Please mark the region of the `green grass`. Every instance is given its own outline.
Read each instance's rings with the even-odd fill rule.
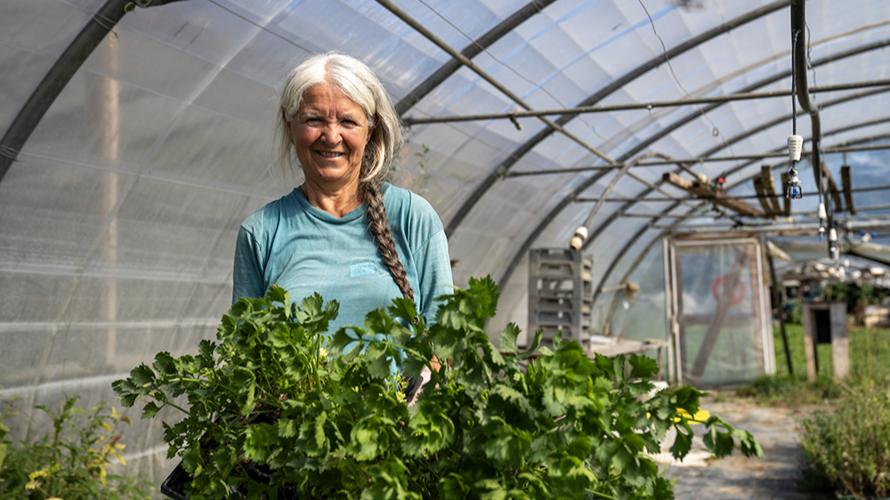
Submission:
[[[886,379],[890,374],[890,328],[854,328],[850,327],[848,331],[851,369],[851,375],[855,378],[867,378],[873,380]],[[802,325],[788,324],[786,328],[794,375],[806,377],[806,367],[803,337],[803,329]],[[830,344],[821,344],[816,347],[820,374],[833,377],[832,348]],[[777,375],[789,375],[780,328],[774,328],[774,341]]]
[[[794,376],[789,375],[780,328],[774,329],[774,340],[776,367],[776,374],[761,377],[753,383],[738,390],[737,395],[754,398],[760,404],[770,405],[785,404],[790,406],[821,403],[840,397],[845,391],[844,387],[855,386],[875,381],[890,383],[890,328],[852,328],[848,329],[851,373],[846,381],[837,381],[833,376],[832,349],[830,344],[817,345],[817,353],[819,369],[816,382],[807,382],[803,338],[803,329],[801,325],[789,324],[786,328]]]

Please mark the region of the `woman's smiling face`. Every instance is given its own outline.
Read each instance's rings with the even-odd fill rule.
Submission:
[[[362,108],[331,83],[319,83],[305,91],[301,106],[288,126],[306,181],[326,192],[338,191],[347,187],[357,189],[364,149],[371,136],[368,121]]]

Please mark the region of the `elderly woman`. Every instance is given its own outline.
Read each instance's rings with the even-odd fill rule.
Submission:
[[[430,321],[435,317],[437,296],[450,293],[452,280],[446,236],[440,220],[430,204],[421,197],[385,182],[402,144],[398,117],[381,83],[364,63],[341,54],[325,54],[312,57],[291,71],[280,99],[278,149],[282,169],[299,165],[305,181],[285,197],[272,202],[245,219],[238,234],[234,267],[234,297],[261,297],[272,283],[287,289],[294,301],[318,292],[326,301],[336,299],[340,304],[340,315],[329,331],[345,325],[363,325],[366,312],[390,304],[392,299],[401,296],[415,300],[420,314]]]

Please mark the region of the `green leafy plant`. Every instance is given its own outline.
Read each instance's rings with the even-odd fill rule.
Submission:
[[[815,478],[828,485],[839,494],[872,497],[886,497],[890,491],[890,394],[885,383],[863,383],[848,387],[848,390],[835,409],[815,411],[801,421],[800,443],[806,462],[802,476],[811,484]]]
[[[194,499],[224,498],[238,490],[249,497],[271,496],[289,488],[311,498],[485,499],[564,498],[672,498],[672,489],[645,452],[657,452],[669,427],[679,430],[672,451],[676,457],[686,456],[692,443],[691,419],[698,409],[700,392],[690,387],[662,391],[647,399],[657,367],[654,360],[641,356],[589,359],[576,342],[558,342],[554,349],[540,348],[541,332],[536,333],[531,350],[520,352],[515,343],[520,330],[512,324],[502,332],[500,351],[493,346],[483,327],[495,312],[499,290],[488,277],[444,297],[435,322],[427,331],[412,302],[397,298],[389,308],[368,312],[364,325],[341,328],[325,341],[328,322],[336,317],[338,305],[315,295],[292,305],[287,292],[273,286],[263,299],[240,299],[221,321],[216,343],[202,341],[197,355],[175,358],[160,352],[152,366],[138,366],[127,379],[112,384],[125,407],[146,398],[143,417],[153,417],[164,405],[179,408],[186,417],[176,424],[165,423],[169,457],[179,454],[192,482],[186,487]],[[731,453],[736,438],[746,456],[763,453],[750,434],[733,428],[717,415],[706,421],[705,445],[719,457]],[[414,378],[429,367],[432,379],[409,409],[392,369]],[[188,410],[171,401],[182,394],[188,396]],[[434,371],[433,356],[451,361]]]
[[[798,302],[793,304],[793,306],[787,313],[786,319],[786,323],[797,325],[802,325],[802,305]]]
[[[108,473],[108,466],[115,460],[126,466],[121,450],[125,449],[116,430],[121,421],[129,424],[129,418],[102,403],[87,410],[76,407],[77,395],[68,398],[57,413],[43,406],[36,407],[48,415],[52,422],[52,432],[33,442],[22,442],[18,447],[7,441],[3,442],[5,457],[0,452],[0,499],[33,500],[58,499],[84,499],[105,500],[150,498],[151,485],[145,480]],[[0,424],[0,439],[9,431]]]
[[[826,300],[841,301],[846,302],[848,311],[853,311],[859,301],[866,305],[879,304],[882,298],[887,295],[887,290],[867,283],[861,285],[861,286],[853,282],[850,283],[834,283],[825,286],[824,293]]]
[[[3,422],[7,417],[14,414],[8,408],[4,407],[0,409],[0,473],[1,475],[3,469],[5,460],[8,453],[9,447],[12,443],[5,439],[7,434],[9,433],[9,429]],[[0,474],[0,491],[2,491],[3,483],[2,485],[3,479]]]

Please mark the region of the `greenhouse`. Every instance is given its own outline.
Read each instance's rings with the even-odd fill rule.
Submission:
[[[644,355],[655,363],[645,377],[669,392],[689,386],[722,394],[789,377],[801,386],[828,380],[857,392],[868,374],[886,386],[890,333],[890,180],[890,1],[874,0],[2,0],[0,12],[0,432],[0,478],[18,444],[35,439],[52,420],[39,406],[55,411],[72,395],[83,409],[106,401],[116,424],[113,441],[99,443],[110,474],[144,475],[157,499],[170,493],[158,487],[187,454],[173,456],[167,428],[184,415],[165,403],[156,418],[138,418],[153,394],[138,391],[134,368],[155,362],[157,353],[200,358],[203,339],[220,343],[221,319],[240,295],[245,247],[271,252],[243,232],[269,202],[290,197],[324,211],[307,188],[318,180],[303,171],[296,111],[280,104],[291,71],[310,57],[336,52],[365,63],[390,97],[400,137],[380,204],[398,194],[432,208],[444,250],[434,257],[407,256],[398,238],[407,223],[386,204],[399,267],[388,264],[380,229],[359,228],[382,242],[373,268],[352,262],[352,277],[382,272],[393,297],[416,298],[417,313],[383,325],[410,330],[422,319],[435,339],[436,308],[425,281],[435,267],[436,285],[475,290],[489,282],[498,287],[497,314],[478,321],[496,349],[480,358],[509,378],[515,358],[518,378],[574,340],[590,360]],[[396,493],[359,487],[336,498],[485,498],[480,483],[439,480],[437,489]],[[879,496],[890,495],[890,456],[883,450],[872,483],[824,491]],[[51,468],[29,471],[27,492],[0,489],[0,498],[49,498]],[[594,466],[577,498],[627,494],[609,484]],[[339,84],[333,89],[368,116],[368,145],[387,124]],[[491,498],[545,498],[562,496],[533,482]],[[430,351],[434,382],[439,369],[460,379],[459,357]],[[323,236],[318,259],[347,260],[349,249]],[[194,394],[161,385],[180,406],[194,405]],[[299,274],[334,281],[334,272],[320,264]],[[263,281],[289,288],[295,305],[315,289]],[[890,450],[890,419],[872,434]],[[283,168],[279,147],[285,143],[296,151],[285,155],[297,168]],[[372,203],[363,190],[350,209]],[[384,484],[372,463],[368,484]],[[390,457],[381,451],[371,462],[388,465]],[[654,481],[650,497],[667,498]],[[349,297],[371,291],[352,284]],[[341,321],[351,319],[341,299]],[[116,381],[136,383],[128,392]],[[500,334],[518,327],[515,339]],[[137,401],[127,412],[127,393]]]

